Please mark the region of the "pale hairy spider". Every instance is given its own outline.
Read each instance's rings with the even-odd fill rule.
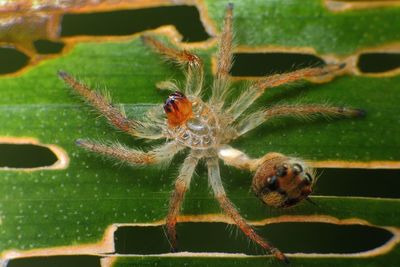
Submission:
[[[217,57],[217,72],[212,87],[212,94],[207,101],[200,99],[203,89],[203,64],[199,57],[187,51],[168,47],[159,41],[149,36],[143,36],[144,43],[170,60],[185,68],[186,83],[182,93],[172,81],[161,82],[157,87],[174,91],[162,105],[150,110],[141,121],[128,118],[122,110],[114,106],[106,95],[92,90],[65,72],[60,71],[59,76],[90,104],[100,112],[115,127],[135,137],[150,139],[167,139],[166,143],[150,151],[145,152],[116,144],[112,145],[86,140],[78,140],[76,144],[90,151],[111,157],[135,166],[155,164],[171,161],[175,154],[183,150],[189,150],[181,167],[170,200],[169,209],[166,219],[167,234],[173,251],[177,250],[176,224],[185,193],[189,188],[191,179],[197,165],[201,159],[207,164],[209,183],[216,199],[223,210],[247,237],[280,260],[288,262],[286,256],[278,249],[270,244],[253,229],[240,214],[227,196],[222,183],[220,174],[219,159],[228,165],[255,173],[252,185],[253,192],[266,204],[278,208],[291,206],[308,197],[315,182],[315,174],[303,161],[274,152],[268,153],[258,159],[252,159],[242,152],[233,148],[227,144],[272,118],[284,116],[304,117],[313,115],[344,116],[360,116],[363,112],[357,109],[319,105],[278,105],[246,115],[244,113],[265,90],[306,78],[319,77],[336,72],[342,67],[338,65],[328,65],[324,67],[307,68],[284,74],[278,74],[263,78],[253,83],[241,93],[239,97],[231,103],[225,102],[231,90],[231,79],[229,74],[232,63],[232,42],[233,36],[232,27],[233,7],[230,3],[227,8],[222,32],[219,42],[219,51]]]

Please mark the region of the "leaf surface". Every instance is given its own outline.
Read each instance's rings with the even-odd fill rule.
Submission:
[[[0,251],[40,249],[62,246],[76,246],[98,242],[102,239],[107,227],[113,224],[152,223],[162,221],[166,214],[173,181],[184,156],[178,155],[167,168],[133,168],[108,161],[79,149],[74,143],[79,138],[116,141],[146,150],[156,143],[137,140],[115,130],[70,92],[56,74],[57,70],[64,70],[80,78],[95,88],[107,88],[115,102],[123,105],[130,116],[139,118],[149,107],[163,102],[168,93],[155,89],[156,82],[171,78],[183,81],[183,76],[179,69],[167,64],[141,43],[138,34],[129,38],[77,43],[72,49],[54,58],[43,61],[20,74],[0,77],[0,137],[34,138],[43,144],[53,144],[64,149],[70,160],[67,169],[30,171],[0,170]],[[367,117],[360,119],[344,119],[301,121],[290,119],[275,120],[256,129],[232,145],[255,157],[274,151],[315,161],[376,162],[388,162],[398,165],[400,144],[400,75],[358,75],[352,74],[342,76],[323,84],[304,83],[293,86],[284,86],[269,91],[256,102],[255,109],[281,103],[329,103],[333,105],[357,107],[367,111]],[[384,47],[399,41],[400,7],[356,10],[334,13],[326,8],[322,1],[248,1],[235,1],[235,23],[236,45],[256,49],[275,47],[298,49],[306,47],[315,49],[316,54],[349,57],[363,49]],[[304,203],[290,210],[274,210],[264,207],[249,191],[252,175],[223,166],[222,175],[229,196],[245,217],[253,222],[286,215],[295,216],[328,216],[342,220],[351,218],[382,227],[390,226],[393,232],[397,234],[400,223],[398,212],[400,205],[398,198],[351,197],[319,196],[314,198],[318,203],[318,207]],[[116,260],[116,266],[165,264],[165,266],[185,263],[195,266],[236,265],[250,264],[266,266],[276,264],[261,257],[170,257],[147,256],[143,257],[121,257]],[[200,165],[185,200],[183,214],[189,216],[211,214],[219,214],[220,210],[207,185],[207,171]],[[333,256],[328,258],[293,257],[295,266],[329,266],[339,264],[354,266],[393,266],[399,258],[399,250],[397,246],[385,254],[367,258]],[[206,10],[214,25],[221,25],[225,5],[224,1],[205,1]],[[207,48],[200,45],[194,50],[204,59],[209,86],[212,79],[211,59],[216,50],[215,46]],[[245,83],[237,81],[232,89],[237,96]],[[171,42],[168,38],[158,33],[161,39]],[[296,236],[282,238],[288,242]]]

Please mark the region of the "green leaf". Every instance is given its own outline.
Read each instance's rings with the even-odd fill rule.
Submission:
[[[70,92],[56,74],[57,70],[64,70],[80,78],[95,88],[107,88],[116,103],[122,103],[130,116],[140,117],[149,107],[163,102],[168,94],[155,89],[156,82],[172,78],[183,82],[183,76],[179,69],[167,64],[141,43],[137,34],[130,38],[81,42],[63,54],[43,61],[19,74],[0,78],[0,137],[35,138],[42,144],[52,144],[64,149],[69,158],[69,166],[64,169],[26,171],[5,169],[0,171],[0,251],[42,249],[85,245],[101,241],[106,230],[111,224],[158,223],[165,217],[173,181],[184,155],[176,157],[167,169],[153,168],[133,168],[102,159],[75,146],[75,140],[79,138],[118,141],[132,147],[148,149],[155,143],[134,139],[115,130]],[[322,84],[307,83],[294,86],[285,86],[268,91],[257,101],[256,108],[282,103],[329,103],[333,105],[357,107],[367,111],[367,117],[360,119],[319,119],[311,121],[277,120],[259,127],[232,145],[255,157],[274,151],[315,161],[360,162],[364,163],[381,162],[398,167],[400,158],[400,105],[400,76],[390,73],[381,75],[349,74]],[[400,7],[354,10],[334,13],[326,8],[323,1],[249,1],[235,1],[235,29],[237,45],[265,49],[276,47],[287,49],[314,48],[317,55],[331,55],[347,58],[364,49],[377,49],[399,41]],[[288,215],[303,221],[324,218],[325,222],[341,223],[334,220],[356,219],[356,223],[367,223],[379,227],[387,227],[397,235],[400,224],[398,213],[400,203],[397,198],[315,196],[319,208],[304,203],[290,210],[273,210],[265,207],[249,192],[251,174],[222,166],[222,175],[228,194],[237,207],[248,220],[256,221]],[[275,265],[277,261],[245,256],[220,257],[213,255],[205,257],[187,256],[147,256],[125,257],[103,255],[105,251],[98,248],[94,251],[109,260],[117,258],[115,266],[172,265],[187,263],[196,266],[228,266],[250,264],[261,266]],[[394,266],[399,258],[399,249],[393,240],[393,248],[372,257],[338,255],[321,257],[290,256],[295,266],[331,266],[341,264],[355,266]],[[182,213],[190,218],[211,214],[210,218],[219,219],[220,210],[207,185],[207,173],[204,167],[199,167],[185,201]],[[215,25],[221,25],[226,3],[222,1],[205,1],[207,13]],[[208,85],[212,81],[211,59],[217,49],[198,43],[195,51],[204,59]],[[232,89],[237,96],[244,84],[239,82]],[[170,43],[170,38],[159,35],[163,39]],[[57,254],[67,253],[62,248]],[[80,253],[89,253],[83,247]],[[11,254],[4,254],[3,261]],[[288,242],[297,236],[289,236]],[[144,242],[145,236],[137,242]]]

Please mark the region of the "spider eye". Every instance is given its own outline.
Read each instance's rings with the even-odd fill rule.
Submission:
[[[185,98],[185,96],[182,92],[176,91],[170,95],[169,98],[174,97],[181,98]]]
[[[312,184],[313,180],[312,176],[308,173],[306,173],[305,176],[305,182],[306,180],[308,184]]]
[[[295,174],[299,174],[299,173],[303,172],[303,168],[300,164],[296,163],[294,164],[293,165],[293,171]]]

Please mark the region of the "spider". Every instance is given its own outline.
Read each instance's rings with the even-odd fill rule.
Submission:
[[[261,79],[248,86],[235,101],[229,104],[225,102],[230,92],[231,86],[230,70],[232,63],[232,38],[233,4],[228,4],[226,11],[223,28],[219,41],[219,50],[217,56],[217,71],[212,86],[212,94],[208,100],[201,100],[201,94],[204,89],[203,80],[204,76],[202,59],[186,50],[180,50],[167,46],[151,36],[142,36],[143,42],[157,52],[184,68],[187,81],[181,91],[173,81],[165,81],[158,84],[159,88],[173,91],[163,105],[159,105],[149,111],[141,121],[128,118],[124,112],[113,104],[107,95],[91,89],[65,72],[59,70],[59,76],[91,105],[101,113],[113,126],[135,137],[150,139],[167,139],[165,143],[148,152],[144,152],[117,144],[106,144],[89,140],[77,140],[77,144],[86,150],[111,157],[135,166],[155,164],[171,161],[175,154],[183,150],[189,150],[175,181],[175,187],[171,195],[165,224],[172,251],[177,251],[176,224],[185,193],[189,188],[192,176],[200,160],[204,161],[207,166],[209,182],[215,197],[222,209],[248,238],[260,246],[266,253],[270,253],[278,259],[288,263],[287,257],[278,249],[261,237],[244,219],[227,196],[222,183],[220,174],[219,159],[228,165],[255,173],[252,183],[253,192],[266,204],[278,208],[289,207],[309,197],[315,183],[315,173],[303,161],[274,152],[269,153],[257,159],[253,159],[227,144],[272,118],[286,116],[308,116],[317,115],[353,117],[363,115],[363,110],[325,105],[280,105],[254,112],[248,115],[243,114],[253,103],[258,98],[268,89],[307,78],[319,77],[337,72],[342,66],[333,64],[322,67],[306,68],[289,73],[272,75]]]

